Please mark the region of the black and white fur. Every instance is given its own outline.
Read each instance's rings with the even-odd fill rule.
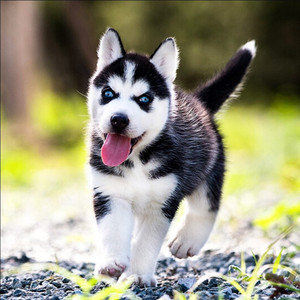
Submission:
[[[94,208],[99,230],[96,273],[123,278],[133,276],[138,284],[147,286],[157,284],[154,275],[157,258],[168,229],[181,201],[186,198],[187,206],[176,233],[171,238],[169,244],[170,251],[175,257],[184,258],[197,255],[209,236],[214,224],[220,203],[225,166],[225,160],[223,143],[214,120],[214,115],[239,86],[256,51],[255,42],[251,41],[242,46],[217,76],[190,94],[175,88],[173,84],[179,62],[177,45],[172,37],[164,40],[150,57],[132,53],[126,53],[118,33],[112,29],[108,29],[101,39],[98,52],[98,62],[96,71],[91,79],[88,97],[88,104],[90,116],[90,158],[89,162],[92,186],[94,190]],[[131,138],[132,148],[128,159],[118,166],[110,167],[104,164],[101,155],[101,149],[107,134],[115,132]],[[121,128],[115,128],[111,118],[117,113],[127,118],[127,123]],[[103,98],[103,90],[108,88],[114,92],[114,98],[109,101]],[[152,100],[146,105],[140,101],[143,94]]]

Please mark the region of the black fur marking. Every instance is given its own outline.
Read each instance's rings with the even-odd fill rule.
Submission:
[[[124,57],[118,59],[104,68],[98,75],[94,80],[94,85],[99,88],[104,86],[108,84],[109,79],[114,75],[118,76],[124,79],[125,79],[125,62]]]
[[[122,172],[118,172],[113,168],[115,167],[110,167],[103,164],[102,160],[100,155],[91,154],[89,162],[91,166],[92,166],[98,171],[104,174],[108,175],[112,175],[121,177],[123,176]]]
[[[162,177],[164,177],[172,173],[174,168],[178,168],[178,166],[176,166],[176,162],[172,162],[171,161],[167,162],[163,165],[162,165],[156,169],[150,171],[150,178],[153,179],[158,179]]]
[[[203,102],[208,110],[212,113],[216,113],[228,97],[234,92],[237,87],[241,82],[253,57],[250,51],[244,49],[240,49],[230,60],[222,71],[218,75],[203,86],[200,87],[195,93],[198,99]]]
[[[184,197],[185,195],[180,190],[178,187],[167,201],[162,208],[162,212],[167,219],[171,222],[173,219],[178,209],[180,203]]]
[[[150,90],[155,93],[156,96],[162,99],[169,98],[170,98],[170,92],[162,75],[157,71],[155,67],[149,60],[146,56],[144,56],[137,54],[133,54],[131,53],[126,55],[126,59],[133,61],[136,65],[136,67],[134,75],[134,81],[140,80],[144,80],[149,83],[150,86]]]
[[[129,169],[134,168],[134,163],[130,160],[129,159],[125,161],[120,165],[123,166]]]
[[[218,155],[216,159],[216,161],[212,169],[207,176],[206,178],[207,198],[208,196],[211,211],[218,211],[222,194],[222,189],[224,180],[225,166],[225,160],[224,147],[222,141],[222,139],[220,135],[218,135],[219,143],[219,148]]]
[[[98,171],[104,174],[109,175],[120,176],[122,178],[123,174],[119,169],[112,167],[106,166],[103,162],[101,156],[101,150],[103,143],[102,139],[98,136],[96,134],[92,134],[92,140],[91,151],[90,155],[89,164],[95,168]]]
[[[97,220],[98,220],[102,218],[111,211],[110,202],[110,197],[106,196],[102,196],[104,195],[100,192],[95,194],[93,199],[94,211]]]
[[[157,157],[156,153],[160,153],[159,160],[161,161],[160,166],[155,169],[150,171],[150,179],[158,179],[166,176],[174,172],[174,170],[180,170],[180,160],[177,159],[177,155],[173,155],[176,154],[167,150],[174,145],[174,141],[170,135],[168,135],[166,131],[162,132],[156,142],[151,145],[142,152],[140,154],[140,159],[143,164],[147,164],[153,156]]]

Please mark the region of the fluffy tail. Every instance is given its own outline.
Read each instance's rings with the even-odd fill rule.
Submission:
[[[216,113],[227,99],[232,95],[242,81],[253,58],[255,57],[256,51],[255,41],[254,40],[247,43],[239,49],[236,53],[230,60],[219,74],[202,86],[196,90],[195,94],[202,103],[204,103],[208,110],[212,113]]]

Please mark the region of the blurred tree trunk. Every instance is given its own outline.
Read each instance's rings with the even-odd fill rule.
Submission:
[[[1,92],[2,104],[5,115],[11,122],[14,126],[14,129],[22,135],[30,132],[30,104],[34,97],[37,85],[35,81],[36,74],[39,57],[39,28],[39,3],[35,1],[1,1]]]
[[[42,40],[43,46],[43,57],[47,67],[47,71],[51,78],[53,78],[52,84],[56,92],[69,93],[77,90],[84,94],[87,92],[88,82],[95,68],[97,58],[96,51],[98,42],[98,38],[95,32],[95,26],[92,21],[92,11],[93,7],[91,1],[45,1],[41,6],[42,10],[43,34]]]
[[[80,52],[83,57],[82,60],[84,60],[88,68],[90,73],[95,69],[96,59],[96,48],[97,44],[95,44],[94,35],[95,37],[94,29],[90,21],[90,14],[87,8],[87,3],[80,1],[63,1],[67,21],[69,24],[75,39],[77,45],[78,45]]]

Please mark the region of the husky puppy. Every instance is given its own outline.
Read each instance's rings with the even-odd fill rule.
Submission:
[[[88,105],[90,117],[90,153],[89,166],[92,186],[94,191],[93,204],[99,230],[98,239],[99,246],[95,273],[123,279],[132,275],[138,285],[145,286],[156,286],[154,275],[157,257],[172,220],[183,197],[187,202],[187,206],[176,233],[170,238],[169,247],[171,252],[177,259],[197,255],[208,238],[214,224],[220,203],[225,166],[224,147],[214,119],[215,114],[226,100],[232,95],[241,82],[256,51],[255,42],[251,41],[242,46],[217,76],[191,93],[186,93],[173,86],[179,61],[178,50],[174,38],[168,38],[162,42],[150,57],[125,51],[118,33],[110,27],[101,38],[99,47],[97,68],[90,81],[88,97]]]

